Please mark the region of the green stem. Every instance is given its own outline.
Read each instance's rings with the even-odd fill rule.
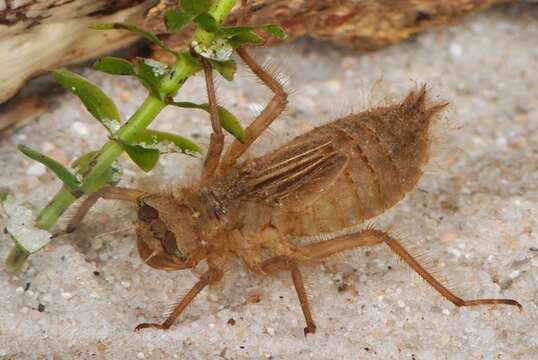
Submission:
[[[50,230],[54,225],[57,221],[59,217],[76,199],[76,198],[66,186],[63,186],[59,191],[44,209],[40,213],[37,218],[36,223],[36,227],[45,230]]]
[[[131,136],[135,133],[146,128],[160,112],[164,108],[165,104],[158,99],[152,96],[148,96],[145,101],[119,132],[118,134],[123,140],[128,141]],[[96,159],[95,165],[83,181],[80,190],[84,193],[90,193],[99,190],[93,186],[103,175],[104,173],[121,154],[123,150],[115,141],[109,140],[101,149]],[[52,200],[39,214],[36,223],[36,227],[46,230],[50,230],[54,225],[63,212],[77,199],[65,185],[55,196]]]
[[[30,253],[23,248],[16,242],[8,255],[5,261],[6,267],[8,271],[15,272],[19,272],[22,268],[27,258],[29,257]]]
[[[220,25],[228,16],[235,4],[237,0],[222,0],[214,3],[211,8],[209,12],[215,19]],[[208,32],[201,28],[197,28],[193,38],[202,43],[206,46],[209,46],[212,40],[213,40],[214,34]]]
[[[117,134],[120,139],[127,142],[138,132],[145,129],[155,118],[166,105],[163,101],[150,95],[133,115],[122,127]],[[119,145],[113,140],[109,140],[101,149],[96,157],[95,164],[90,172],[83,180],[80,190],[87,194],[99,190],[97,185],[98,181],[123,151]],[[49,231],[56,223],[58,219],[77,198],[65,185],[60,190],[43,210],[39,214],[36,221],[36,227]],[[160,88],[161,92],[166,94],[165,98],[174,96],[188,78],[201,69],[186,52],[178,56],[178,60],[170,72],[171,76],[162,82]],[[20,271],[30,253],[16,243],[6,259],[6,268],[11,271]],[[235,4],[237,0],[220,0],[215,2],[209,13],[216,19],[219,24],[225,20]],[[195,38],[208,46],[212,40],[214,36],[200,28],[195,32]]]
[[[150,94],[140,107],[122,127],[117,134],[120,139],[127,142],[138,132],[147,128],[164,107],[166,103]],[[100,189],[95,185],[103,175],[121,154],[123,150],[114,140],[109,140],[100,150],[96,158],[95,164],[90,172],[83,180],[80,190],[84,193],[91,193]],[[58,219],[77,198],[65,185],[60,190],[43,210],[39,214],[36,221],[36,227],[49,231],[56,223]],[[181,54],[178,59],[169,78],[161,84],[161,89],[165,94],[173,96],[191,75],[197,72],[199,68],[187,55]],[[30,254],[17,243],[6,258],[6,268],[11,271],[19,271]]]

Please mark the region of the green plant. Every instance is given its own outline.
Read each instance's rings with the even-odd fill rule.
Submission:
[[[19,145],[19,150],[29,157],[47,166],[64,184],[46,207],[38,213],[35,223],[35,228],[49,231],[67,208],[82,196],[91,194],[110,184],[114,185],[121,179],[121,169],[115,160],[124,152],[144,171],[150,171],[157,163],[161,154],[175,151],[196,157],[202,153],[202,148],[183,136],[146,129],[165,106],[174,106],[182,108],[197,108],[210,112],[209,105],[173,101],[176,95],[188,78],[202,69],[202,58],[206,59],[226,80],[233,80],[237,65],[230,57],[234,49],[245,44],[259,45],[264,41],[255,31],[260,30],[281,39],[286,35],[277,25],[227,27],[223,24],[237,0],[179,0],[180,8],[166,11],[165,22],[169,32],[179,32],[192,23],[196,28],[189,49],[178,52],[169,48],[153,33],[129,24],[121,23],[102,24],[91,27],[96,30],[126,30],[137,34],[175,56],[175,64],[167,65],[151,59],[139,58],[133,63],[124,59],[112,57],[101,58],[93,65],[96,70],[115,75],[137,77],[149,93],[136,112],[126,121],[122,121],[115,105],[98,87],[82,77],[65,69],[60,69],[53,72],[54,77],[64,88],[77,96],[88,110],[109,132],[108,140],[99,150],[80,155],[69,169],[54,160],[23,145]],[[40,240],[39,244],[32,243],[33,239],[11,233],[15,245],[6,259],[7,270],[19,271],[29,255],[50,242],[50,233],[47,241]],[[244,133],[240,124],[232,113],[220,106],[219,115],[221,126],[237,139],[242,140]]]

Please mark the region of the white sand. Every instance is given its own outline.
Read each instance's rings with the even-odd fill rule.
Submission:
[[[459,26],[426,34],[376,53],[360,54],[305,40],[265,52],[285,63],[294,90],[288,114],[273,125],[270,139],[281,143],[282,134],[299,134],[314,125],[362,108],[392,92],[397,99],[416,84],[428,83],[435,98],[450,100],[452,105],[445,114],[435,157],[417,190],[376,221],[380,229],[394,225],[411,242],[419,243],[443,274],[464,293],[474,297],[511,297],[524,305],[523,313],[506,306],[457,309],[419,280],[383,245],[329,265],[303,267],[319,331],[313,336],[303,337],[303,318],[288,274],[262,279],[246,272],[242,266],[232,266],[220,286],[203,292],[169,331],[148,330],[135,334],[132,329],[140,322],[161,321],[163,312],[191,286],[196,279],[189,271],[165,273],[140,264],[131,230],[99,235],[128,227],[135,216],[129,205],[101,201],[76,235],[64,237],[31,258],[23,273],[12,275],[0,268],[0,359],[426,359],[537,359],[538,355],[538,65],[538,5],[498,8],[470,18]],[[60,185],[51,175],[32,172],[32,162],[14,151],[18,142],[44,150],[65,161],[103,144],[105,132],[72,95],[49,97],[50,112],[0,143],[0,183],[41,208]],[[164,187],[193,177],[200,161],[172,154],[150,175],[143,175],[131,165],[126,165],[123,186]],[[253,116],[249,109],[265,102],[269,95],[247,76],[240,75],[233,87],[220,80],[219,97],[236,115],[248,120]],[[135,80],[107,76],[85,69],[78,69],[112,95],[124,116],[131,114],[146,94]],[[210,130],[205,113],[172,109],[164,112],[154,126],[206,140]],[[189,81],[177,99],[185,100],[206,98],[200,77]],[[0,237],[0,257],[4,258],[12,244],[4,233]],[[268,150],[267,139],[257,149]],[[350,288],[338,291],[343,281]],[[262,300],[252,304],[258,294]]]

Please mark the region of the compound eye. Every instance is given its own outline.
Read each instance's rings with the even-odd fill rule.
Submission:
[[[174,233],[168,229],[168,227],[165,222],[161,219],[159,210],[145,203],[144,199],[140,198],[138,201],[138,219],[147,226],[152,237],[159,242],[162,247],[161,253],[163,249],[166,255],[174,257],[181,262],[185,262],[187,258],[177,247],[176,237]]]
[[[164,237],[161,241],[163,247],[166,252],[170,255],[174,256],[180,260],[181,261],[186,261],[186,258],[184,254],[178,249],[175,235],[171,231],[167,231]]]
[[[146,221],[153,220],[158,218],[159,214],[157,210],[145,204],[142,204],[138,211],[138,217],[140,221]]]
[[[175,235],[170,231],[167,231],[164,237],[161,242],[164,249],[168,254],[173,255],[178,251]]]

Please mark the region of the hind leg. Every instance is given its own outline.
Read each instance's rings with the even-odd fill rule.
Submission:
[[[300,254],[310,259],[320,259],[337,253],[343,251],[352,249],[361,246],[374,245],[380,243],[384,243],[415,271],[419,275],[439,293],[445,298],[458,307],[479,305],[496,304],[502,304],[516,306],[521,310],[522,306],[519,302],[511,299],[494,299],[490,298],[482,299],[465,300],[457,296],[444,286],[421,265],[401,244],[386,233],[382,231],[372,229],[368,229],[352,234],[338,237],[334,239],[312,244],[304,247],[299,250]]]

